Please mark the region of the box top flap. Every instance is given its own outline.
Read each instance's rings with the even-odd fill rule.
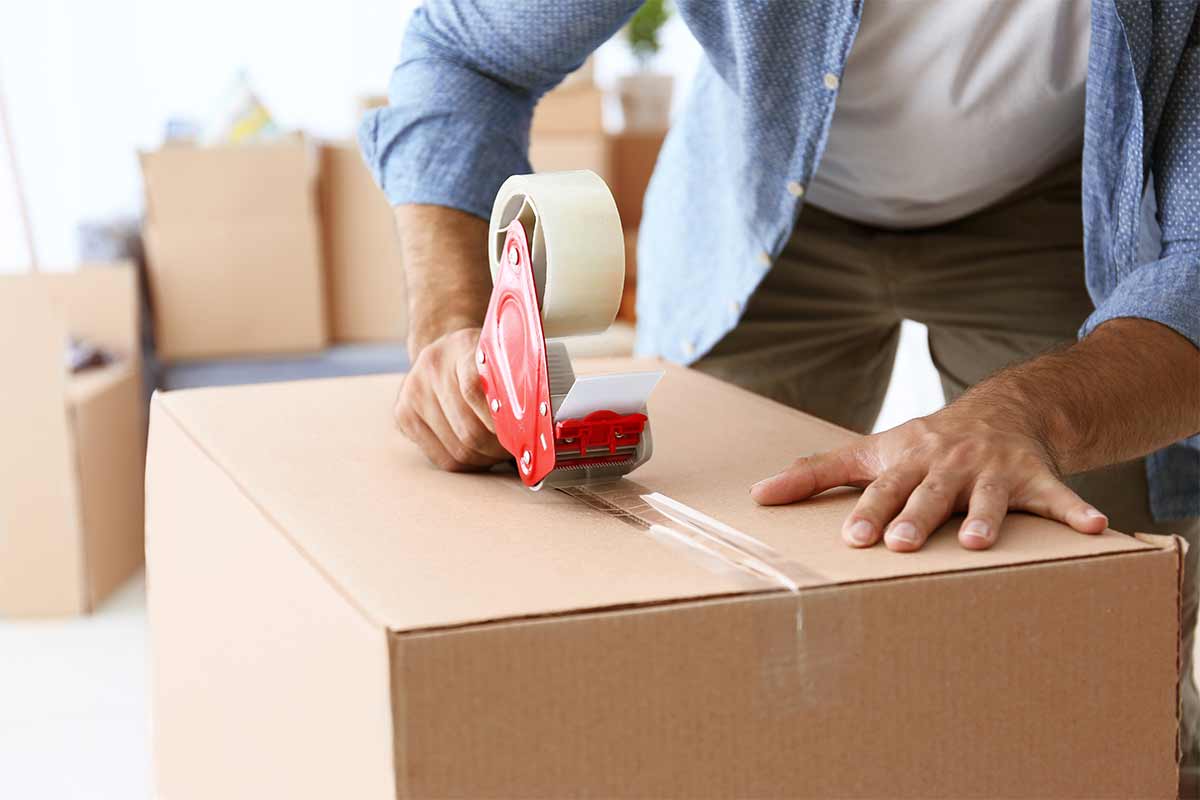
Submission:
[[[556,491],[531,492],[512,474],[453,474],[437,471],[393,427],[391,413],[398,377],[373,377],[180,392],[157,396],[156,414],[172,417],[307,558],[373,620],[400,631],[747,592],[745,577],[713,571],[620,521]],[[790,507],[760,508],[748,498],[748,486],[801,456],[849,442],[854,434],[693,371],[666,365],[667,373],[648,404],[656,450],[651,461],[631,475],[631,479],[764,541],[828,584],[967,570],[1154,548],[1122,534],[1081,535],[1055,522],[1018,514],[1009,517],[997,547],[980,553],[961,549],[949,526],[935,534],[921,552],[895,555],[880,546],[862,552],[845,547],[837,533],[857,494],[847,489]],[[579,373],[635,368],[630,361],[576,363]]]
[[[43,274],[39,278],[44,281],[53,300],[60,309],[68,331],[72,335],[126,358],[137,358],[140,352],[139,337],[139,304],[136,272],[132,264],[127,262],[88,264],[73,272]]]
[[[147,217],[149,224],[187,229],[205,221],[241,221],[268,219],[294,220],[314,213],[317,158],[314,146],[300,137],[286,137],[275,141],[206,147],[174,145],[141,154]]]

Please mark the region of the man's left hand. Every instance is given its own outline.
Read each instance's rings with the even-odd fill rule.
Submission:
[[[798,459],[790,468],[753,486],[750,494],[759,504],[776,505],[802,500],[837,486],[857,486],[865,489],[842,529],[842,538],[853,547],[871,547],[882,538],[889,549],[900,552],[915,551],[954,511],[968,512],[957,533],[963,547],[982,550],[994,544],[1007,510],[1020,509],[1063,522],[1082,533],[1096,534],[1106,529],[1108,520],[1063,483],[1045,445],[1006,413],[989,413],[965,397],[962,401],[934,414],[863,439],[840,449]]]

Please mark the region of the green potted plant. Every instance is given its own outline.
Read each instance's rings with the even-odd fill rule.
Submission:
[[[617,87],[621,102],[626,130],[637,131],[660,131],[668,127],[673,84],[672,76],[653,71],[651,63],[661,48],[660,34],[671,13],[669,0],[646,0],[623,29],[623,36],[638,63],[637,71],[618,80]]]

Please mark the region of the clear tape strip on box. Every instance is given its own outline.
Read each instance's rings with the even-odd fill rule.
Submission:
[[[622,479],[607,483],[557,488],[557,490],[588,506],[644,531],[661,543],[682,551],[709,569],[723,573],[734,572],[750,578],[757,587],[767,583],[796,594],[803,586],[823,583],[821,576],[801,564],[788,560],[767,544],[714,518],[662,494],[630,480]]]

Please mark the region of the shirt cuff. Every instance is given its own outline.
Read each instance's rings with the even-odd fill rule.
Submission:
[[[1087,336],[1101,324],[1116,318],[1142,318],[1158,322],[1176,331],[1200,349],[1200,253],[1183,253],[1164,257],[1157,261],[1141,265],[1122,279],[1110,294],[1087,319],[1079,332],[1080,339]]]
[[[532,172],[528,158],[529,129],[535,99],[526,92],[509,87],[472,69],[443,60],[416,59],[400,65],[392,75],[390,105],[368,113],[358,131],[359,145],[372,174],[392,205],[412,203],[447,206],[488,219],[496,193],[510,175]]]

